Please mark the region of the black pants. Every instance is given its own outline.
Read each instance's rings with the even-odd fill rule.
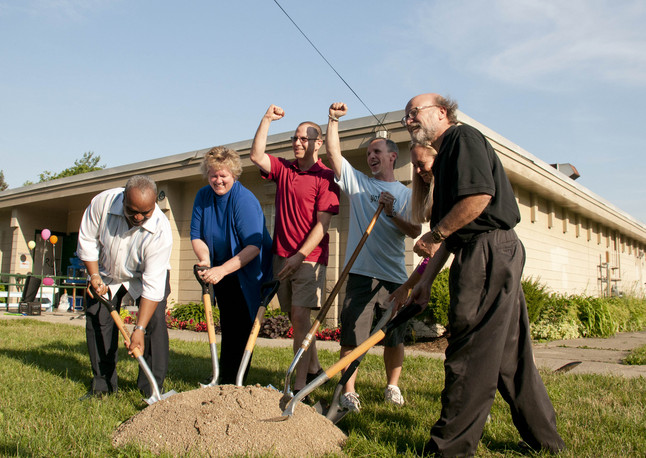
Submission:
[[[475,454],[497,388],[510,407],[513,421],[523,440],[534,449],[561,450],[566,446],[557,432],[555,413],[545,387],[534,363],[526,304],[521,286],[521,277],[525,259],[524,248],[513,230],[505,231],[498,230],[478,236],[474,242],[456,252],[450,271],[449,284],[451,300],[449,314],[450,335],[445,360],[445,386],[443,391],[441,417],[431,429],[431,437],[424,451],[446,456],[471,456]]]
[[[221,337],[219,362],[220,366],[220,384],[235,384],[237,374],[253,323],[253,319],[250,315],[237,275],[232,274],[224,277],[218,284],[214,285],[214,292],[220,314]],[[250,361],[243,380],[245,379],[252,361]]]
[[[89,300],[86,313],[86,337],[93,376],[91,392],[116,392],[118,387],[116,367],[118,356],[118,329],[113,320],[107,307],[88,297]],[[146,328],[144,358],[150,368],[161,392],[168,368],[169,356],[169,340],[165,317],[167,298],[170,293],[170,282],[167,274],[165,294],[163,300],[159,302],[154,314]],[[152,394],[152,387],[141,368],[138,375],[137,384],[144,395],[149,398]],[[114,307],[120,311],[121,298],[126,292],[122,289]]]

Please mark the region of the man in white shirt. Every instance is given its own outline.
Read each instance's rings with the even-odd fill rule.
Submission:
[[[170,291],[169,275],[172,234],[169,222],[156,203],[157,189],[155,182],[147,176],[138,175],[130,178],[125,187],[107,190],[95,196],[83,215],[79,233],[77,254],[86,266],[89,284],[102,296],[111,291],[116,310],[120,310],[121,300],[126,292],[137,301],[139,311],[136,324],[131,336],[130,354],[137,346],[143,354],[161,390],[168,366],[169,352],[168,332],[165,321],[166,300]],[[90,295],[86,315],[86,335],[93,376],[92,386],[87,396],[98,396],[117,391],[117,368],[118,331],[108,310]],[[152,389],[144,373],[140,370],[137,385],[146,397],[152,396]]]
[[[346,286],[346,294],[341,315],[341,358],[348,354],[369,336],[375,311],[379,309],[384,310],[389,296],[406,281],[408,277],[405,265],[405,237],[418,237],[421,231],[421,225],[410,221],[410,208],[411,190],[395,179],[394,167],[398,154],[397,145],[391,140],[383,138],[374,138],[369,141],[366,154],[367,163],[371,171],[371,177],[354,169],[341,153],[338,129],[338,120],[348,112],[345,103],[333,103],[329,109],[329,119],[326,135],[327,156],[339,187],[347,195],[350,202],[350,224],[346,252],[346,265],[380,204],[384,204],[384,209],[351,268]],[[387,383],[384,395],[386,402],[397,405],[404,405],[404,399],[398,386],[404,358],[404,340],[406,327],[405,323],[387,335],[384,341],[384,355]],[[357,412],[360,408],[359,396],[355,391],[356,372],[344,387],[344,393],[340,400],[342,407]]]

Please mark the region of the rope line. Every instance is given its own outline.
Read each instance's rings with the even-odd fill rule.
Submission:
[[[375,119],[379,125],[383,127],[387,130],[383,124],[364,102],[361,98],[349,84],[345,80],[328,60],[319,50],[303,31],[278,2],[277,0],[273,0],[276,4],[282,11],[297,29],[304,37],[316,51],[327,64],[355,96]]]

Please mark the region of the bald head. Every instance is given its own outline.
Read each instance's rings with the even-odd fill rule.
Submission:
[[[426,143],[431,144],[435,143],[450,126],[457,123],[457,103],[449,98],[446,98],[434,93],[416,95],[407,104],[405,109],[406,115],[403,121],[413,141],[417,143]]]

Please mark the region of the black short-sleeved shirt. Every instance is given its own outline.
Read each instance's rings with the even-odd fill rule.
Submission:
[[[492,196],[490,203],[475,220],[458,230],[447,239],[447,247],[458,246],[468,241],[476,235],[496,229],[512,229],[520,220],[520,214],[512,188],[498,157],[482,133],[468,125],[450,126],[444,135],[437,158],[433,166],[433,171],[435,182],[431,220],[432,225],[436,225],[460,199],[471,195],[484,193]]]

